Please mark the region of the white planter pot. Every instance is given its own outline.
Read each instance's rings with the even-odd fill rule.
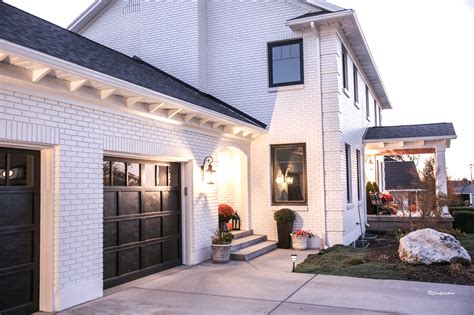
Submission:
[[[307,237],[295,236],[291,236],[292,240],[292,248],[298,250],[306,250],[308,246],[308,239]]]
[[[231,244],[222,245],[212,244],[211,243],[212,249],[212,259],[214,263],[220,263],[220,264],[229,262],[230,258]]]
[[[313,236],[315,237],[308,238],[308,248],[311,249],[320,249],[321,247],[321,239],[317,236]]]

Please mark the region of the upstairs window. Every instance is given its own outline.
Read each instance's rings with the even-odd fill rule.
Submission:
[[[302,84],[304,83],[303,68],[303,43],[302,39],[288,41],[268,44],[269,79],[269,87],[275,87],[289,85]]]
[[[348,84],[347,61],[347,52],[343,46],[342,51],[342,71],[343,83],[343,87],[344,89],[348,89]]]
[[[358,73],[357,69],[354,64],[353,71],[353,78],[354,96],[354,102],[357,103],[359,102],[358,82]]]
[[[365,96],[366,100],[365,98],[366,110],[366,117],[369,121],[370,117],[370,110],[369,104],[370,96],[369,98],[370,93],[369,95],[369,90],[366,84],[365,89]]]

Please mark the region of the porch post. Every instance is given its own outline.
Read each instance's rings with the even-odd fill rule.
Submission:
[[[436,146],[436,167],[437,191],[437,195],[443,195],[447,197],[447,177],[446,168],[445,147],[440,147]],[[442,215],[449,215],[448,207],[445,205],[442,210]]]

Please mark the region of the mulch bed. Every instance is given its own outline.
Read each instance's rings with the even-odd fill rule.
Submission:
[[[468,285],[474,285],[474,266],[467,267],[457,264],[410,265],[401,262],[398,253],[399,242],[397,238],[384,235],[382,235],[371,241],[370,245],[367,251],[366,258],[369,261],[390,263],[397,264],[397,268],[407,280],[415,281],[432,282],[457,284]]]
[[[457,263],[453,264],[414,265],[401,262],[398,253],[399,242],[397,237],[389,235],[379,235],[375,240],[371,240],[368,249],[356,249],[345,246],[336,246],[328,250],[323,254],[310,255],[307,260],[298,266],[297,271],[302,272],[336,275],[383,279],[391,279],[454,284],[465,285],[474,285],[474,266],[463,266]],[[472,258],[474,258],[474,235],[470,234],[469,237],[459,238],[461,242],[470,253]],[[335,263],[342,260],[349,263],[341,264]],[[331,255],[335,257],[332,263]],[[351,259],[348,257],[357,257],[357,259]]]

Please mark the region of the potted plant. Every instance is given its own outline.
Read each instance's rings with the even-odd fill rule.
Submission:
[[[232,230],[232,223],[229,222],[234,214],[234,211],[232,207],[227,204],[220,204],[219,203],[218,208],[219,226],[221,230],[225,230],[223,226],[224,225],[226,225],[228,231]]]
[[[293,249],[300,250],[306,250],[308,247],[308,241],[309,233],[306,231],[302,229],[298,229],[291,233],[292,245]]]
[[[293,210],[286,208],[273,212],[274,219],[277,223],[278,244],[277,245],[278,248],[289,249],[291,244],[290,234],[293,228],[293,223],[295,220],[296,216]]]
[[[308,249],[317,249],[321,248],[321,241],[319,237],[315,234],[312,232],[308,230],[308,241],[307,239],[308,245]]]
[[[228,263],[230,259],[231,243],[234,235],[227,231],[224,231],[219,228],[214,232],[211,242],[212,252],[212,259],[214,263]]]

